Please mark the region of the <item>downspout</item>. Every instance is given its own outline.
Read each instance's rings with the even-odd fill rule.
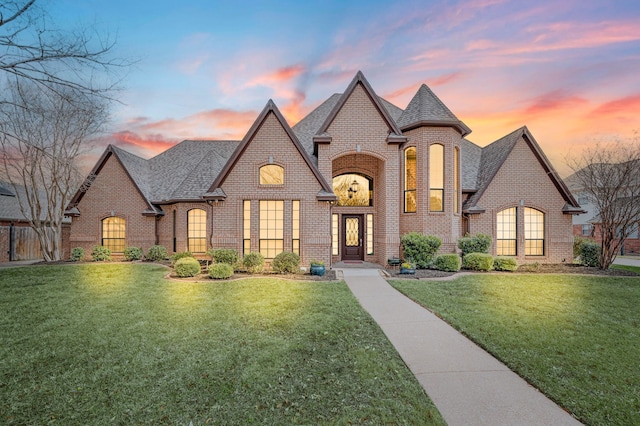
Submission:
[[[10,225],[9,242],[9,261],[13,261],[16,260],[15,257],[15,227],[13,223],[13,221]]]

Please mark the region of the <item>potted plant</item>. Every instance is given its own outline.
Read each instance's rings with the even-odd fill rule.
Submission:
[[[323,261],[312,260],[310,264],[310,271],[311,275],[323,276],[325,273],[325,265]]]
[[[415,274],[416,271],[415,266],[408,262],[403,262],[401,265],[400,269],[400,273],[403,274]]]

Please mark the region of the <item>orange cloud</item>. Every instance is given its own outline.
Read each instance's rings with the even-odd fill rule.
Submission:
[[[632,116],[637,119],[638,115],[638,111],[640,111],[640,94],[636,94],[634,95],[625,97],[604,103],[593,110],[589,115],[592,118],[601,118],[614,116],[615,118]]]
[[[587,102],[585,99],[569,94],[562,90],[557,90],[543,94],[533,99],[529,106],[517,114],[527,117],[535,117],[552,113],[554,114],[560,110],[574,109],[578,106],[584,106]]]

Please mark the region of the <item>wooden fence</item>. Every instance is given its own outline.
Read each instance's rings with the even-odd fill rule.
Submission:
[[[2,226],[0,229],[0,233],[8,235],[8,247],[1,249],[8,251],[10,261],[29,260],[33,260],[42,259],[42,254],[39,241],[36,233],[31,227],[25,226]]]

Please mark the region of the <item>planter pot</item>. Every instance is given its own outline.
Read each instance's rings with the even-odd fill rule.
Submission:
[[[401,268],[400,270],[400,274],[415,274],[416,270],[415,268]]]
[[[323,265],[311,265],[310,268],[310,273],[311,275],[322,276],[325,274],[325,266]]]

